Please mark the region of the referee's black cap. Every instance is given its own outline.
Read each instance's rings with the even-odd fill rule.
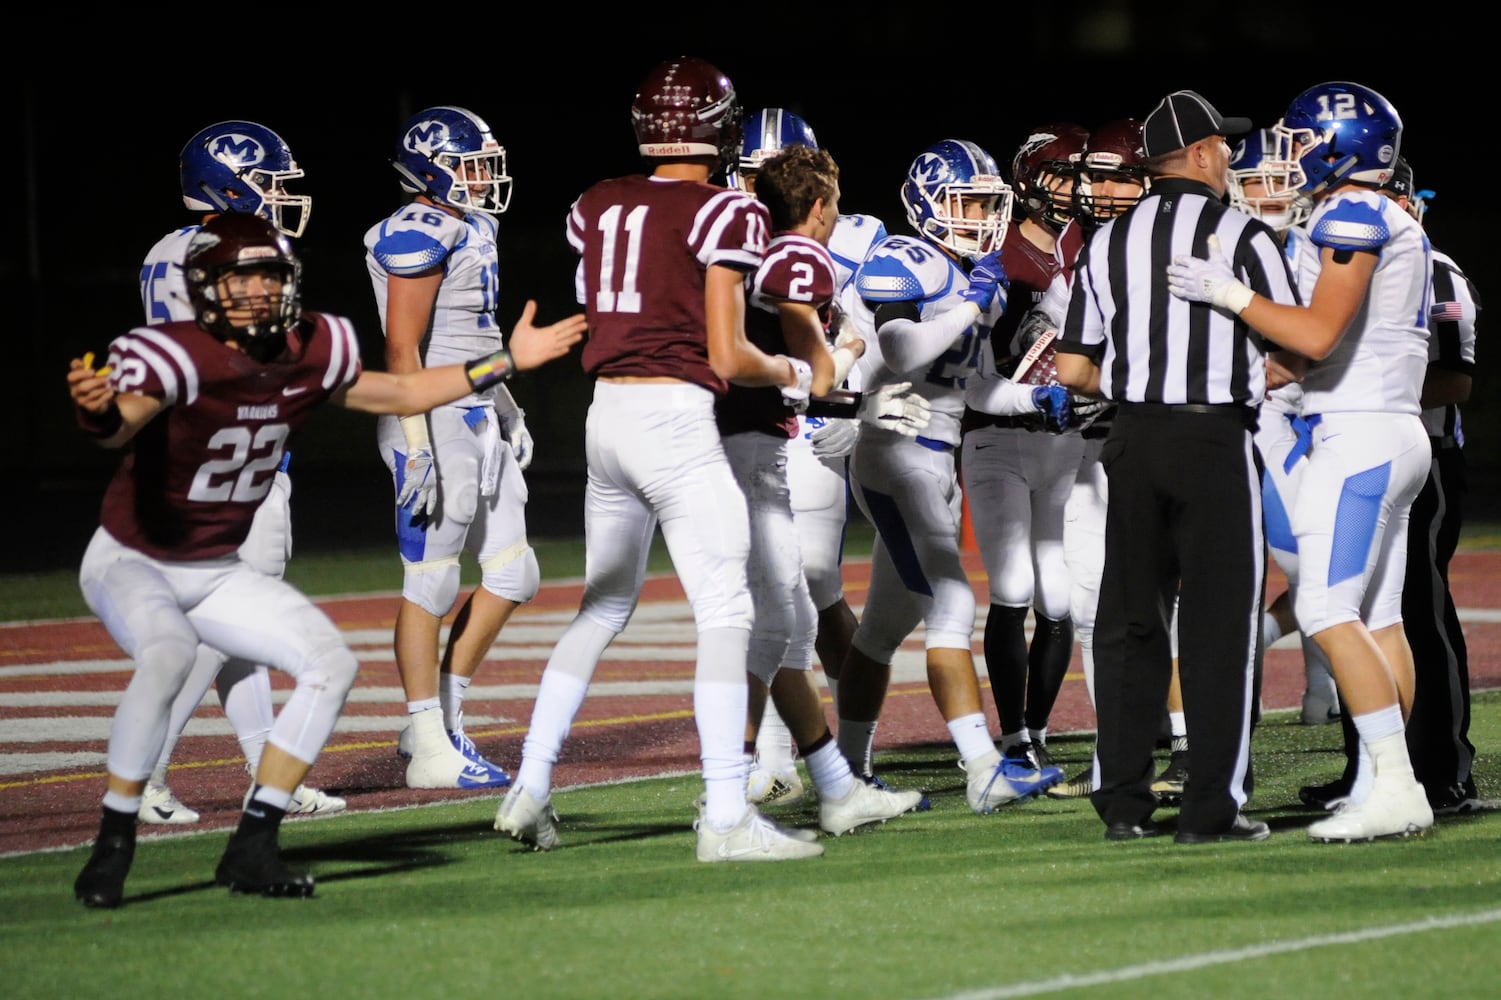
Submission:
[[[1145,119],[1143,130],[1144,153],[1150,158],[1185,148],[1212,135],[1234,138],[1250,132],[1254,126],[1248,117],[1225,118],[1202,96],[1191,90],[1180,90],[1167,95]]]

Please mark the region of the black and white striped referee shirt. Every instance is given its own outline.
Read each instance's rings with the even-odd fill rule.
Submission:
[[[1208,256],[1207,237],[1215,233],[1238,278],[1252,289],[1281,304],[1302,304],[1277,235],[1264,223],[1229,207],[1204,183],[1177,177],[1160,177],[1136,206],[1100,227],[1080,251],[1076,264],[1066,321],[1055,346],[1060,351],[1090,355],[1100,366],[1100,393],[1110,400],[1162,404],[1238,404],[1254,408],[1261,402],[1265,387],[1264,351],[1272,348],[1240,318],[1210,305],[1175,298],[1168,289],[1166,269],[1176,255]]]

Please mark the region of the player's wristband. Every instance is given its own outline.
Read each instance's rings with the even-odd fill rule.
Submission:
[[[103,412],[97,413],[75,406],[75,413],[78,426],[91,437],[106,439],[115,435],[123,425],[123,416],[116,402],[112,399]]]
[[[512,377],[516,370],[511,354],[508,350],[501,349],[486,357],[474,359],[465,367],[465,374],[474,393],[482,392]]]

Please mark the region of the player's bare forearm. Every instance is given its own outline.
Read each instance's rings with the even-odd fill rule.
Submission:
[[[1059,351],[1056,355],[1056,361],[1059,383],[1074,392],[1083,395],[1099,395],[1101,370],[1087,355]]]

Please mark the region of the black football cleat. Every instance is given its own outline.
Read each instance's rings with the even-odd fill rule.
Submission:
[[[74,882],[75,897],[89,908],[117,908],[122,904],[124,883],[132,863],[135,847],[134,830],[127,833],[102,835],[96,840],[90,858]]]
[[[216,870],[216,883],[227,888],[234,894],[257,895],[271,897],[306,898],[314,895],[315,881],[310,873],[293,871],[286,866],[281,857],[274,833],[260,833],[249,835],[237,832],[232,838]]]

